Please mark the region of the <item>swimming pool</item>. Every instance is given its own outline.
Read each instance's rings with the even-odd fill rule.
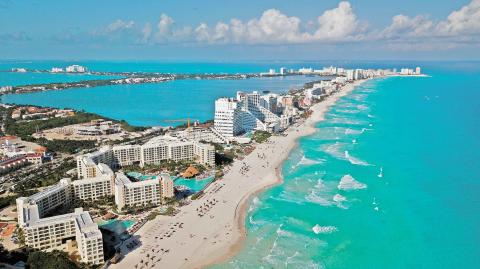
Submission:
[[[114,220],[102,221],[99,223],[99,227],[108,230],[117,234],[121,234],[127,230],[129,228],[135,224],[135,220],[120,220],[112,219]]]
[[[187,187],[191,190],[195,192],[197,192],[203,190],[207,185],[208,184],[213,181],[214,177],[215,176],[212,176],[207,178],[199,180],[195,179],[177,178],[174,182],[174,186],[178,186],[182,185]]]

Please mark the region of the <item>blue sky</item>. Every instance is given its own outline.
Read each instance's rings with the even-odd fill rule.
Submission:
[[[336,1],[332,0],[258,1],[165,0],[149,1],[104,0],[100,1],[28,1],[0,0],[0,59],[101,59],[236,60],[299,60],[342,59],[480,59],[480,0],[405,0],[401,1],[365,0]]]

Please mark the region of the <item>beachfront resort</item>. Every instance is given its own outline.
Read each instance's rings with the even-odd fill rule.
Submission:
[[[37,193],[16,198],[18,231],[27,247],[44,251],[60,250],[68,253],[73,260],[80,263],[111,266],[112,268],[195,267],[199,265],[193,255],[202,247],[201,254],[210,255],[220,248],[229,249],[229,242],[236,242],[241,235],[241,218],[244,214],[244,206],[251,194],[278,181],[278,167],[294,145],[296,139],[310,131],[310,125],[323,115],[322,111],[343,94],[367,79],[379,77],[421,75],[420,68],[395,70],[351,69],[328,67],[323,69],[303,68],[296,70],[281,68],[279,74],[273,69],[263,76],[286,75],[313,75],[323,79],[313,81],[302,88],[283,94],[277,94],[266,91],[238,91],[234,97],[222,97],[214,101],[213,124],[196,124],[175,128],[161,129],[161,134],[150,131],[124,141],[113,142],[99,138],[94,148],[86,149],[68,156],[74,160],[75,168],[69,172],[71,177],[61,179],[53,185],[38,189]],[[104,136],[120,133],[122,127],[116,123],[104,120],[94,120],[71,126],[80,136]],[[230,162],[220,162],[220,158],[225,159],[225,152],[234,153]],[[114,227],[105,235],[106,226]],[[184,185],[200,186],[192,190]],[[176,254],[183,248],[185,256]]]

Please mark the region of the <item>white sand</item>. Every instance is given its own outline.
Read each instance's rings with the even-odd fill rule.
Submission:
[[[338,93],[311,107],[313,114],[303,123],[292,126],[285,132],[285,136],[273,136],[265,143],[260,145],[242,161],[236,160],[223,179],[213,183],[205,190],[206,195],[188,205],[181,208],[181,212],[175,217],[160,216],[144,225],[134,236],[141,242],[140,246],[128,253],[126,248],[121,249],[126,255],[124,259],[110,268],[140,268],[200,268],[227,260],[238,252],[242,245],[245,234],[244,226],[247,203],[250,197],[266,188],[281,182],[281,165],[295,146],[297,138],[311,134],[315,131],[314,124],[324,119],[325,112],[341,97],[350,92],[365,79],[345,86]],[[203,217],[198,216],[198,208],[204,204],[209,203],[215,198],[216,202]],[[242,174],[240,170],[246,164],[250,169]],[[174,223],[183,223],[183,228],[178,228]],[[174,232],[168,237],[164,234]],[[260,158],[264,154],[266,158]]]

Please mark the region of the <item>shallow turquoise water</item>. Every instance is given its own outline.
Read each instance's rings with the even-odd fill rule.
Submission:
[[[100,227],[116,233],[119,234],[121,234],[122,233],[135,224],[135,221],[133,220],[120,220],[112,219],[114,220],[110,220],[102,222],[99,226]]]
[[[328,113],[325,121],[317,125],[318,129],[314,135],[301,139],[298,146],[283,165],[284,183],[265,192],[252,200],[246,219],[247,239],[240,253],[230,261],[214,268],[476,268],[480,268],[480,217],[478,213],[480,209],[480,116],[480,64],[467,63],[454,65],[432,65],[429,70],[430,78],[396,78],[380,79],[366,83],[338,102]]]

